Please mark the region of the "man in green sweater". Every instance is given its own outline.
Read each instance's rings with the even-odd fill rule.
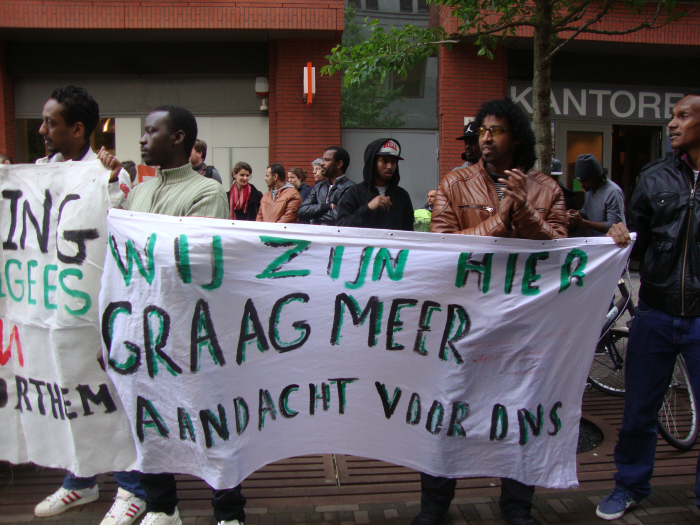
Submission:
[[[228,219],[228,204],[223,186],[215,181],[199,175],[192,167],[189,158],[192,147],[197,135],[197,125],[194,116],[186,109],[170,105],[158,107],[146,117],[144,134],[140,140],[143,163],[150,166],[158,166],[156,178],[136,186],[130,193],[123,208],[129,210],[177,216],[196,216]]]
[[[189,159],[197,134],[197,125],[194,117],[188,110],[175,106],[160,106],[147,116],[145,123],[145,132],[140,140],[143,163],[158,167],[156,179],[137,185],[130,193],[123,208],[128,210],[178,216],[196,216],[228,219],[229,213],[226,195],[220,183],[202,176],[193,169]],[[177,506],[176,482],[173,474],[146,474],[140,473],[139,481],[146,494],[146,514],[141,525],[182,525]],[[232,489],[214,490],[213,504],[215,517],[220,525],[241,525],[245,519],[245,501],[240,485]]]

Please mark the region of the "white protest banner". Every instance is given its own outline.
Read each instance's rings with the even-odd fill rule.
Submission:
[[[141,471],[190,473],[220,489],[234,486],[267,462],[312,453],[345,453],[381,459],[439,476],[501,476],[548,487],[577,486],[575,457],[583,389],[603,320],[629,252],[604,238],[539,241],[297,225],[284,225],[150,215],[113,210],[109,216],[110,244],[100,297],[105,361],[133,426]]]
[[[3,244],[0,267],[0,458],[14,463],[33,462],[40,465],[66,468],[80,477],[115,470],[125,470],[135,461],[136,453],[127,418],[118,396],[106,373],[101,370],[96,359],[101,348],[98,307],[100,280],[107,247],[108,173],[98,161],[2,166],[0,170],[0,230]]]

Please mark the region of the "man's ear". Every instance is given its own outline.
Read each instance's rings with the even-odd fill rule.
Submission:
[[[337,166],[339,170],[343,173],[344,173],[344,162],[343,160],[339,160],[338,162],[337,160]]]
[[[73,126],[73,131],[74,135],[76,138],[81,136],[84,135],[85,131],[84,125],[82,122],[78,121]],[[89,137],[85,137],[85,139],[89,140]]]
[[[175,145],[179,145],[184,141],[185,135],[184,131],[180,130],[173,133],[174,140],[173,144]],[[191,155],[191,150],[190,153]]]

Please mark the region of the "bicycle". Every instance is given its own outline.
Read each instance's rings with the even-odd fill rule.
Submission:
[[[680,450],[685,451],[690,450],[695,443],[698,433],[698,423],[696,399],[690,384],[686,364],[681,354],[676,361],[670,385],[665,395],[658,419],[658,429],[663,438],[671,445]]]
[[[588,379],[592,386],[604,392],[620,396],[625,396],[624,365],[631,321],[636,314],[636,308],[630,294],[631,280],[627,268],[622,278],[618,282],[619,298],[607,313]],[[665,394],[658,418],[658,430],[662,437],[672,446],[683,451],[689,450],[694,444],[697,438],[699,427],[697,411],[697,403],[689,381],[687,370],[683,357],[678,355],[669,387]],[[630,318],[624,327],[616,325],[625,312],[629,312]],[[625,283],[625,274],[630,285],[628,289]]]
[[[618,282],[618,288],[620,297],[612,306],[606,316],[589,374],[588,380],[592,386],[604,392],[623,397],[625,393],[624,380],[624,362],[629,334],[629,326],[620,327],[615,325],[625,312],[629,312],[631,319],[636,315],[636,308],[631,298],[630,292],[631,286],[629,271],[625,269],[625,272]],[[625,274],[630,285],[628,289],[625,283]]]

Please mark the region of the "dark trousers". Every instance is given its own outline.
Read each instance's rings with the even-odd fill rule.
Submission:
[[[139,482],[146,494],[146,512],[163,512],[170,515],[174,512],[178,502],[176,481],[173,474],[147,474],[139,473]],[[245,508],[246,499],[241,492],[241,484],[236,487],[231,489],[219,490],[212,489],[213,495],[212,505],[214,509],[214,515],[217,521],[239,520],[242,524],[245,520]]]
[[[651,493],[650,481],[653,473],[656,447],[658,439],[657,418],[666,391],[671,379],[677,355],[681,353],[684,357],[692,387],[697,398],[700,387],[700,317],[684,317],[671,315],[640,302],[630,330],[627,352],[625,358],[625,386],[626,390],[623,420],[614,454],[615,461],[618,471],[614,477],[616,483],[624,487],[641,500]],[[700,457],[696,467],[695,503],[700,506]]]
[[[421,472],[421,512],[437,516],[447,514],[451,502],[455,494],[456,480],[442,477],[437,477]],[[532,508],[532,500],[535,488],[512,479],[501,478],[501,495],[499,501],[499,506],[502,512],[507,515],[520,509],[524,509],[529,513]]]

